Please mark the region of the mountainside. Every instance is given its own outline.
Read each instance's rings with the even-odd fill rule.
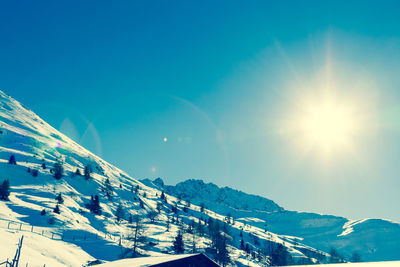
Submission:
[[[207,208],[222,215],[229,214],[238,221],[282,235],[294,236],[300,238],[302,243],[323,251],[329,252],[331,248],[337,249],[340,253],[349,257],[351,253],[356,252],[361,254],[363,260],[373,261],[386,260],[399,260],[400,256],[398,252],[400,248],[400,223],[379,219],[368,219],[353,221],[337,216],[303,212],[287,211],[270,200],[262,197],[248,194],[226,187],[221,188],[214,184],[191,179],[179,183],[174,186],[164,184],[160,177],[152,181],[148,179],[139,180],[143,183],[185,200],[189,200],[194,204],[199,205],[203,203]]]
[[[5,179],[9,180],[11,187],[8,201],[0,201],[0,262],[12,257],[19,238],[24,235],[20,265],[36,266],[80,266],[94,260],[109,261],[134,255],[133,247],[137,247],[135,256],[174,254],[173,243],[179,232],[183,234],[184,253],[202,252],[221,263],[231,262],[233,266],[261,266],[281,259],[283,254],[288,263],[328,262],[332,257],[327,253],[332,245],[347,257],[356,250],[365,260],[386,260],[399,259],[400,224],[383,220],[365,220],[353,222],[341,217],[287,211],[272,201],[258,196],[250,195],[227,187],[222,188],[196,180],[189,180],[174,186],[165,186],[161,179],[139,181],[90,152],[49,125],[31,111],[25,108],[17,101],[0,91],[0,184]],[[135,230],[147,238],[134,239]],[[289,252],[293,259],[285,255]]]

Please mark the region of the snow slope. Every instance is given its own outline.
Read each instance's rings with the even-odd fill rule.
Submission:
[[[141,255],[163,255],[172,253],[172,242],[179,231],[187,227],[189,222],[209,217],[223,221],[224,216],[207,210],[207,214],[200,212],[200,207],[193,205],[185,212],[181,211],[187,203],[178,201],[175,197],[167,195],[168,203],[160,201],[161,191],[144,185],[124,172],[101,159],[49,125],[31,111],[22,106],[19,102],[0,91],[0,180],[9,179],[11,186],[10,202],[0,201],[0,228],[8,232],[10,227],[13,232],[2,233],[0,237],[10,243],[15,245],[21,235],[25,236],[22,255],[21,264],[28,263],[32,266],[55,266],[56,262],[69,266],[79,266],[95,259],[110,261],[119,259],[126,249],[132,246],[132,242],[126,238],[131,232],[127,219],[131,215],[140,215],[144,220],[144,228],[148,241],[146,250],[138,249]],[[257,266],[257,262],[238,249],[240,229],[245,226],[238,222],[232,229],[229,251],[235,265],[245,264],[251,266]],[[184,234],[186,253],[191,251],[191,239],[196,238],[196,251],[207,253],[206,248],[210,246],[211,241],[205,236],[198,236],[191,234]],[[248,228],[244,231],[256,235],[261,239],[279,243],[284,242],[280,237],[257,228]],[[91,195],[100,195],[102,215],[93,215],[86,207]],[[52,168],[56,162],[61,162],[64,169],[64,175],[59,181],[53,177]],[[147,216],[151,211],[156,210],[157,202],[162,204],[160,215],[153,223]],[[78,168],[81,174],[88,164],[94,169],[90,179],[74,174]],[[0,261],[13,257],[14,246],[10,246],[8,250],[0,250]],[[180,224],[166,223],[173,216],[172,207],[177,206],[180,219]],[[118,205],[123,205],[126,214],[121,222],[116,221],[115,215]],[[106,179],[109,179],[113,192],[111,193],[112,199],[108,199],[103,191]],[[60,192],[65,202],[59,205],[61,213],[56,215],[53,211],[57,203],[55,199]],[[46,251],[53,243],[58,243],[60,247],[43,254],[39,257],[34,256],[37,251]],[[71,246],[71,252],[60,257],[66,244]],[[17,165],[8,164],[8,160],[11,155],[15,156]],[[304,257],[301,252],[291,249],[298,257]],[[38,177],[32,176],[32,170],[38,170]],[[137,193],[132,190],[137,186],[141,187]],[[47,211],[44,217],[39,213],[43,210]],[[46,238],[50,242],[41,242]],[[42,168],[42,164],[46,164],[46,168]],[[32,257],[36,259],[33,264]]]
[[[30,266],[43,266],[44,262],[48,266],[53,266],[57,267],[62,266],[79,266],[88,261],[94,260],[94,258],[77,246],[72,244],[61,241],[56,241],[34,233],[27,232],[21,233],[20,231],[12,230],[0,229],[0,235],[1,239],[0,246],[0,251],[1,261],[5,260],[7,257],[11,260],[15,253],[19,239],[24,234],[23,244],[20,261],[22,263],[26,263]]]
[[[400,266],[400,261],[388,261],[386,262],[368,262],[358,263],[338,264],[331,264],[311,265],[307,265],[303,267],[315,267],[319,266],[332,267],[396,267]]]

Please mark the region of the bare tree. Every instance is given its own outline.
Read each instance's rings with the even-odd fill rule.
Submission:
[[[146,241],[146,238],[144,234],[144,225],[143,227],[142,219],[139,215],[135,215],[133,218],[132,223],[127,227],[131,228],[130,232],[128,234],[128,239],[133,243],[131,248],[128,250],[133,253],[131,255],[132,258],[137,257],[137,249],[144,246]]]
[[[193,232],[191,234],[191,242],[190,240],[191,245],[191,249],[193,254],[196,253],[197,253],[197,240],[198,236],[195,233],[193,229]]]

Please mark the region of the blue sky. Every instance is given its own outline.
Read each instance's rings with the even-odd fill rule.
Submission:
[[[352,218],[381,217],[398,220],[400,157],[400,97],[399,78],[400,24],[398,18],[399,5],[393,1],[297,1],[44,1],[9,1],[0,3],[0,88],[26,105],[55,127],[136,178],[162,177],[170,185],[188,178],[197,178],[268,197],[289,209],[335,214]],[[361,101],[367,108],[369,126],[354,141],[358,145],[351,155],[343,150],[328,164],[320,161],[321,155],[312,151],[300,156],[296,147],[297,136],[280,134],[287,113],[295,112],[296,101],[305,94],[300,84],[308,84],[307,91],[319,90],[312,81],[327,67],[327,61],[332,62],[332,72],[343,87],[334,89],[343,97],[357,86],[357,93],[351,94],[348,106]]]

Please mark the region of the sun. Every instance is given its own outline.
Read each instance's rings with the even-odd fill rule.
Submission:
[[[317,99],[301,108],[297,114],[298,118],[298,123],[297,127],[300,140],[313,149],[317,149],[327,153],[337,149],[342,149],[350,146],[358,131],[359,127],[356,114],[352,111],[351,105],[347,106],[342,102],[333,98],[321,100]]]
[[[311,68],[306,62],[303,69],[291,69],[293,77],[283,76],[284,79],[276,91],[277,101],[275,110],[268,115],[268,126],[272,133],[279,135],[283,150],[294,159],[302,161],[311,161],[322,167],[338,166],[342,164],[349,164],[353,162],[361,162],[370,156],[365,152],[382,129],[382,95],[379,89],[381,85],[377,81],[375,75],[357,65],[344,61],[334,61],[335,57],[328,48],[325,58]]]
[[[362,97],[343,93],[344,90],[331,88],[322,90],[299,90],[300,94],[295,94],[289,106],[286,106],[287,110],[285,122],[281,134],[285,135],[290,142],[291,145],[297,148],[301,155],[308,154],[314,154],[319,159],[330,161],[343,155],[350,155],[356,153],[363,136],[363,131],[366,130],[368,110],[365,104]]]

